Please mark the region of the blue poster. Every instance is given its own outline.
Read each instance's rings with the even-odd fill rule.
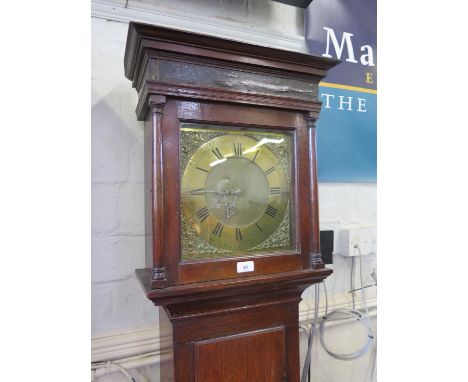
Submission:
[[[376,182],[377,142],[377,71],[376,26],[376,0],[314,0],[305,11],[305,35],[310,54],[338,59],[341,63],[330,71],[325,81],[320,83],[320,93],[322,108],[317,126],[317,146],[318,176],[320,182]]]

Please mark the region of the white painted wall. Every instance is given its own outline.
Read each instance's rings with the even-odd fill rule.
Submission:
[[[144,267],[143,168],[143,124],[136,120],[134,111],[138,97],[123,73],[123,58],[128,24],[93,18],[92,23],[92,336],[97,336],[140,328],[141,326],[153,324],[157,318],[155,310],[150,302],[144,296],[134,274],[134,269]]]
[[[254,43],[299,51],[303,51],[302,25],[302,10],[265,0],[253,1],[242,0],[144,1],[129,1],[126,9],[124,0],[116,1],[93,1],[92,36],[92,338],[92,360],[96,361],[133,356],[140,353],[150,353],[147,358],[128,361],[125,365],[130,368],[147,363],[151,365],[129,370],[137,381],[157,381],[159,349],[156,308],[145,297],[134,275],[134,269],[144,267],[143,161],[143,123],[136,121],[135,110],[138,96],[124,75],[123,60],[128,25],[126,19],[149,22],[228,37]],[[321,184],[319,188],[321,223],[321,229],[335,229],[351,225],[376,226],[376,186],[372,184]],[[320,381],[363,381],[365,358],[357,362],[344,362],[331,359],[320,350],[315,350],[313,363],[316,367],[313,375]],[[342,306],[350,303],[349,286],[350,262],[335,255],[334,273],[327,281],[331,305]],[[330,345],[351,347],[361,341],[355,330],[344,325],[333,329]],[[305,291],[301,305],[301,322],[307,319],[313,306],[313,292]],[[127,380],[117,372],[97,379],[102,382]],[[375,267],[375,255],[364,262],[366,279]],[[376,307],[375,288],[367,288],[367,292],[372,306]],[[321,360],[320,367],[316,363],[316,356]]]

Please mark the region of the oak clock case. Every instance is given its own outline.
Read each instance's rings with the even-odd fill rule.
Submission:
[[[242,256],[248,254],[276,253],[296,250],[295,223],[293,156],[294,134],[286,131],[273,131],[266,129],[242,129],[229,126],[185,124],[181,125],[180,137],[181,155],[180,159],[181,185],[181,228],[182,260],[190,260]]]
[[[138,93],[137,119],[144,122],[145,202],[146,247],[145,268],[135,272],[148,299],[158,306],[161,350],[160,380],[166,382],[299,382],[299,301],[305,288],[324,279],[333,272],[324,266],[320,255],[317,172],[315,146],[315,127],[321,105],[318,94],[318,83],[338,61],[142,24],[130,23],[125,54],[125,74]]]

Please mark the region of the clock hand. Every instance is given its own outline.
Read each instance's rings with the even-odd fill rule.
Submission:
[[[239,188],[238,190],[227,190],[225,193],[224,197],[225,217],[225,224],[227,224],[229,220],[232,216],[236,214],[237,210],[236,204],[238,195],[242,192]],[[225,196],[227,195],[234,195],[233,199],[229,202],[227,197]]]
[[[201,195],[209,193],[213,193],[220,194],[220,192],[219,191],[203,190],[191,190],[193,191],[188,191],[183,193],[182,195]]]
[[[232,216],[236,214],[237,210],[236,204],[238,195],[242,193],[241,189],[234,190],[230,189],[222,191],[221,189],[216,191],[212,190],[196,189],[196,190],[187,191],[182,194],[184,196],[191,196],[198,195],[211,194],[209,193],[216,194],[222,197],[224,206],[225,216],[225,225]],[[233,195],[233,197],[230,201],[229,195]],[[219,209],[219,203],[217,207]]]
[[[223,191],[217,190],[219,191],[209,190],[203,190],[196,189],[198,190],[194,190],[183,192],[183,195],[200,195],[210,193],[215,193],[220,195],[239,194],[241,193],[241,190],[227,190]]]
[[[230,218],[237,212],[237,208],[233,205],[225,205],[225,224],[227,224]]]

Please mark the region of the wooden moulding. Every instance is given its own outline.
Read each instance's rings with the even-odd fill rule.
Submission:
[[[139,120],[144,120],[148,110],[148,98],[150,94],[158,94],[170,96],[243,103],[318,112],[321,104],[318,98],[318,83],[338,61],[325,58],[253,45],[141,24],[130,23],[125,56],[125,74],[139,93],[137,116]]]
[[[154,289],[152,286],[152,275],[149,269],[140,269],[136,271],[139,280],[148,298],[157,305],[170,305],[182,303],[186,303],[189,301],[206,300],[214,298],[221,298],[225,299],[229,297],[247,294],[265,293],[269,292],[276,293],[280,290],[284,290],[288,288],[292,288],[296,291],[313,283],[320,282],[332,273],[332,269],[324,268],[319,270],[312,269],[301,271],[290,272],[272,275],[266,275],[254,276],[243,279],[218,280],[182,285],[169,286],[162,289]]]
[[[340,61],[321,57],[238,42],[220,38],[214,38],[209,36],[153,26],[144,24],[130,23],[124,60],[125,74],[127,78],[135,82],[141,72],[140,68],[146,50],[173,52],[199,57],[206,57],[224,61],[248,65],[257,67],[272,68],[288,71],[293,74],[300,73],[321,78],[325,77],[329,69],[336,65]]]
[[[318,94],[318,83],[338,61],[321,57],[269,48],[142,24],[130,23],[124,62],[126,75],[138,93],[137,118],[145,121],[146,212],[147,235],[153,239],[147,241],[146,267],[151,270],[151,290],[177,287],[190,289],[196,284],[226,279],[239,279],[240,284],[257,277],[273,280],[277,273],[291,275],[295,272],[306,272],[310,278],[309,270],[323,271],[324,265],[320,258],[317,171],[315,143],[315,125],[321,106]],[[180,207],[179,130],[180,124],[188,121],[194,123],[240,126],[244,128],[286,129],[294,132],[295,138],[296,217],[298,252],[272,255],[237,257],[188,262],[181,259],[180,231]],[[255,259],[257,269],[251,274],[237,274],[234,267],[237,261]]]

